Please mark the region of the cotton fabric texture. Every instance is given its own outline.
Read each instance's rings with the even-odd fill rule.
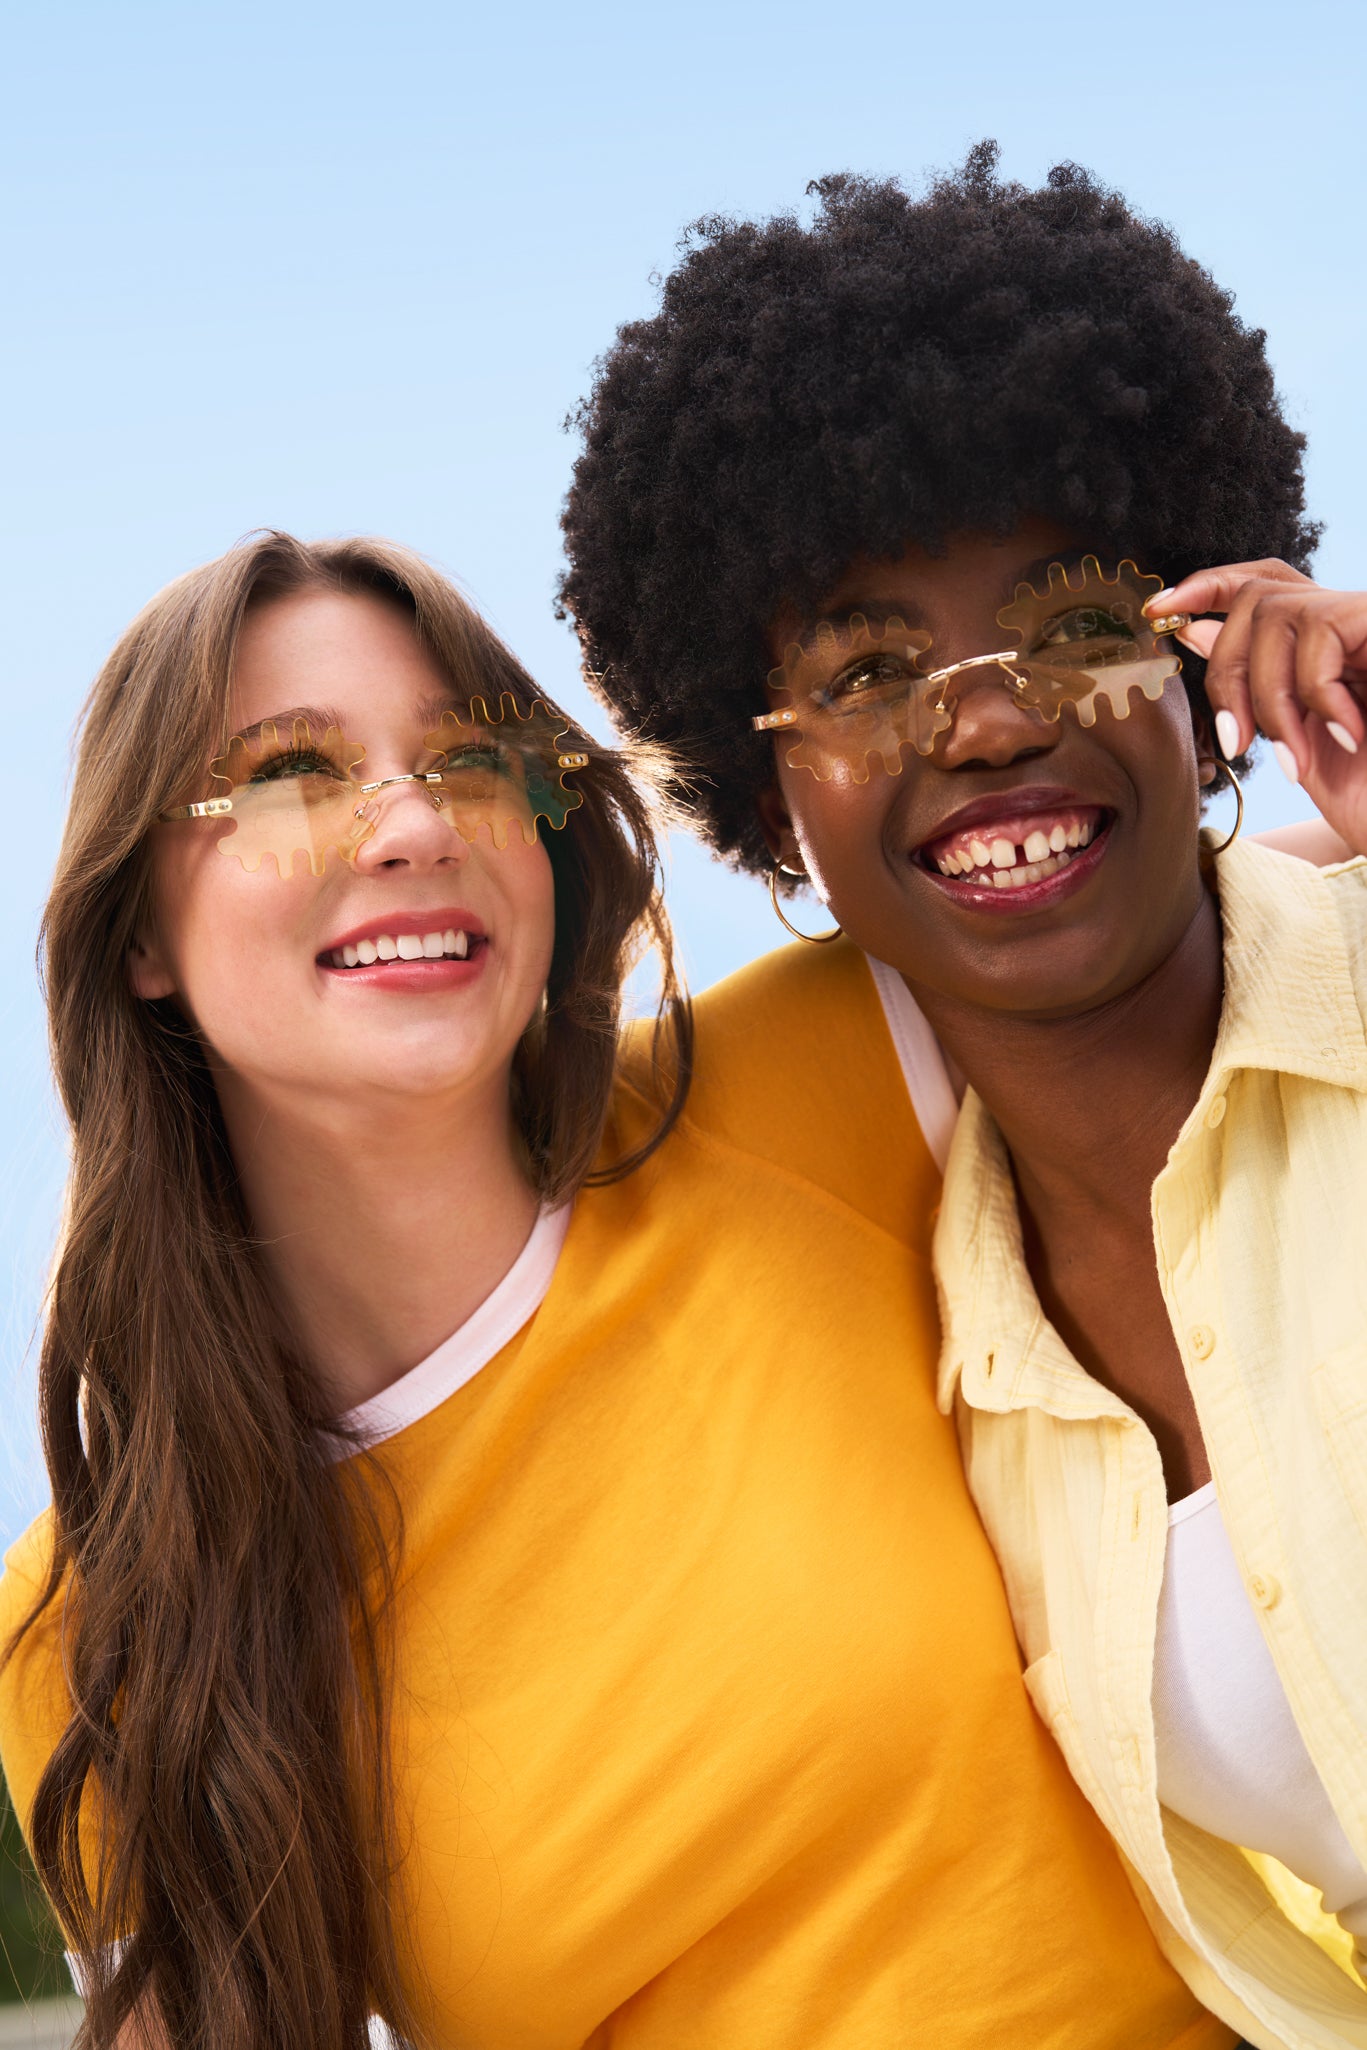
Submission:
[[[1024,2044],[1038,2050],[1227,2050],[1233,2032],[1204,2012],[1160,1954],[1105,1834],[1027,1701],[1000,1579],[963,1481],[954,1427],[935,1407],[936,1326],[928,1242],[939,1179],[910,1114],[895,1054],[863,959],[844,943],[815,964],[788,950],[699,1003],[699,1085],[682,1128],[638,1175],[580,1198],[542,1306],[481,1370],[378,1448],[403,1500],[408,1534],[398,1607],[397,1779],[414,1972],[436,2042],[486,2050],[847,2050]],[[46,1623],[0,1684],[0,1749],[22,1818],[64,1714],[53,1623]],[[0,1593],[0,1625],[11,1627],[29,1600],[48,1540],[41,1524],[14,1549]],[[877,1086],[851,1108],[837,1040]],[[626,1138],[643,1129],[643,1109],[625,1084],[617,1111]]]
[[[1157,1272],[1194,1397],[1227,1533],[1301,1735],[1358,1861],[1367,1861],[1367,1274],[1363,1235],[1367,1158],[1367,861],[1321,872],[1257,845],[1236,844],[1214,866],[1224,936],[1225,1000],[1208,1078],[1152,1190]],[[938,1399],[959,1417],[970,1483],[1003,1568],[1032,1697],[1087,1795],[1121,1848],[1163,1948],[1206,2003],[1254,2041],[1314,2050],[1367,2045],[1367,1990],[1276,1905],[1309,1925],[1313,1909],[1289,1875],[1159,1808],[1151,1699],[1156,1620],[1169,1517],[1155,1440],[1126,1405],[1085,1373],[1044,1317],[1022,1258],[1019,1220],[1005,1144],[979,1099],[968,1095],[951,1150],[934,1252],[945,1326]]]

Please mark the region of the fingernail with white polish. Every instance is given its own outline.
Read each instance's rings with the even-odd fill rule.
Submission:
[[[1300,784],[1300,774],[1293,752],[1283,743],[1275,740],[1272,744],[1274,754],[1281,769],[1287,780],[1294,784]]]
[[[1173,596],[1175,586],[1162,590],[1144,604],[1143,610],[1147,613],[1160,614],[1170,610],[1169,603]]]
[[[1326,721],[1326,729],[1338,745],[1350,754],[1357,754],[1359,743],[1340,722]]]
[[[1239,725],[1235,715],[1226,709],[1222,709],[1215,715],[1215,727],[1217,740],[1223,755],[1227,760],[1237,756],[1240,750],[1240,736]]]

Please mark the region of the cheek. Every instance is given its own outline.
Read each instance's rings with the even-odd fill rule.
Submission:
[[[306,936],[322,883],[307,873],[282,879],[271,866],[252,873],[211,846],[190,860],[159,861],[153,869],[158,943],[183,1007],[217,1049],[226,1053],[228,1040],[252,1039],[289,1012],[292,987],[301,997],[312,984],[313,960]]]
[[[554,875],[548,850],[539,838],[529,846],[519,840],[512,841],[503,858],[514,856],[509,872],[509,903],[523,952],[539,990],[548,979],[555,937],[555,902]]]
[[[1165,829],[1194,839],[1199,816],[1198,752],[1187,697],[1179,681],[1173,682],[1157,705],[1136,705],[1126,721],[1116,723],[1112,748],[1128,773],[1141,799],[1141,813],[1161,817]]]
[[[884,867],[884,837],[889,805],[895,799],[894,782],[883,769],[872,769],[867,782],[860,784],[847,775],[820,782],[807,769],[787,769],[779,780],[807,874],[820,895],[828,900],[848,886],[852,876],[870,882]]]

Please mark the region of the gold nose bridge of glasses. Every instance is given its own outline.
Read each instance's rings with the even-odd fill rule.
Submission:
[[[926,674],[909,678],[909,692],[918,687],[927,691],[938,686],[938,695],[932,709],[938,714],[946,713],[945,688],[950,679],[966,670],[997,664],[1005,670],[1008,687],[1018,695],[1028,687],[1028,680],[1021,676],[1013,665],[1020,660],[1019,648],[971,657]],[[797,707],[789,707],[753,717],[751,724],[754,731],[776,730],[793,726],[799,722],[800,714]]]
[[[938,686],[938,695],[932,708],[936,714],[945,714],[949,709],[945,699],[945,686],[956,675],[975,668],[996,665],[1004,671],[1007,687],[1019,698],[1029,687],[1029,680],[1020,674],[1016,665],[1025,659],[1019,647],[971,657],[920,676],[909,678],[909,692],[919,685],[927,691]],[[798,725],[800,718],[799,707],[791,706],[754,717],[751,723],[754,731],[778,730]],[[1179,633],[1192,624],[1192,615],[1173,614],[1147,621],[1148,629],[1156,636]]]
[[[442,771],[428,771],[393,776],[358,785],[356,790],[360,796],[367,799],[388,788],[411,783],[425,786],[427,795],[433,808],[439,810],[443,809],[444,799],[439,789],[442,779]],[[354,816],[359,819],[365,818],[365,807],[359,804],[355,809]]]

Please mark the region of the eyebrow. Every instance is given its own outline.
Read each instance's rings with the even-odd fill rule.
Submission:
[[[1055,565],[1061,566],[1067,574],[1081,568],[1084,558],[1097,552],[1094,547],[1079,547],[1051,551],[1035,558],[1016,571],[1011,595],[1014,596],[1014,585],[1024,582],[1036,588],[1041,581],[1048,586],[1050,569]]]
[[[857,598],[816,618],[790,643],[808,654],[814,652],[821,627],[846,628],[856,615],[885,621],[894,615],[910,627],[923,625],[924,613],[921,603],[909,594],[893,597]],[[1050,568],[1057,563],[1069,574],[1079,569],[1085,556],[1096,552],[1094,547],[1082,545],[1069,548],[1054,549],[1015,568],[1003,582],[1004,604],[1013,600],[1017,585],[1027,583],[1036,588],[1042,583],[1047,587]]]
[[[348,730],[347,722],[339,710],[330,706],[298,705],[271,713],[234,733],[233,737],[249,741],[258,740],[267,726],[274,726],[287,735],[295,722],[304,722],[313,732],[321,734],[332,726],[349,739],[354,737]],[[437,728],[445,711],[459,711],[461,699],[454,689],[430,694],[415,706],[417,722],[427,728]]]
[[[910,627],[918,623],[921,607],[913,600],[880,598],[876,599],[856,599],[836,609],[822,614],[788,642],[809,655],[815,651],[820,631],[823,627],[840,629],[847,628],[854,617],[858,616],[885,623],[894,616]]]

